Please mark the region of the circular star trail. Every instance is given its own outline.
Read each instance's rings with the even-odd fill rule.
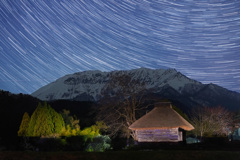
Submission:
[[[98,70],[105,71],[134,69],[139,67],[156,68],[174,68],[191,78],[206,83],[214,83],[231,90],[240,92],[240,0],[234,0],[80,0],[76,1],[60,0],[0,0],[0,88],[16,93],[31,93],[37,89],[67,74],[88,70]]]

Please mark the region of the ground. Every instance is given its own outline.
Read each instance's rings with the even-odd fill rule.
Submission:
[[[83,159],[90,160],[128,160],[132,159],[143,160],[149,159],[154,160],[191,160],[224,160],[229,159],[240,160],[240,151],[198,151],[190,150],[186,151],[178,150],[162,150],[152,151],[146,150],[144,151],[113,151],[101,153],[76,152],[43,152],[17,151],[4,151],[0,152],[0,159],[3,160],[59,160],[79,160],[77,159],[85,160]]]

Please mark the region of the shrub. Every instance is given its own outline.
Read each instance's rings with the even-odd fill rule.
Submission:
[[[84,136],[72,136],[70,137],[66,137],[66,141],[67,145],[66,146],[66,150],[73,151],[83,151],[85,146],[85,143]]]
[[[106,136],[99,135],[101,136],[97,136],[93,138],[93,140],[87,143],[85,151],[90,152],[104,152],[104,151],[112,149],[111,148],[111,138],[110,140],[109,136],[104,135]]]
[[[64,150],[66,145],[66,141],[65,139],[57,138],[40,138],[37,144],[37,148],[35,149],[42,151],[57,151]]]

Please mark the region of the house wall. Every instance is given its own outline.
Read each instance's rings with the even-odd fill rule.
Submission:
[[[136,131],[137,137],[137,141],[140,142],[175,142],[182,141],[182,132],[179,132],[178,128],[173,128],[171,129],[161,129],[143,130],[138,130]]]

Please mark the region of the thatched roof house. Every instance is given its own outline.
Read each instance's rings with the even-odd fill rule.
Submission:
[[[182,133],[184,129],[185,130],[189,131],[194,129],[194,127],[175,111],[172,108],[172,106],[170,102],[162,102],[160,103],[156,103],[154,109],[133,123],[129,128],[132,130],[136,131],[136,140],[140,142],[157,142],[168,141],[175,142],[182,141],[183,137]]]

